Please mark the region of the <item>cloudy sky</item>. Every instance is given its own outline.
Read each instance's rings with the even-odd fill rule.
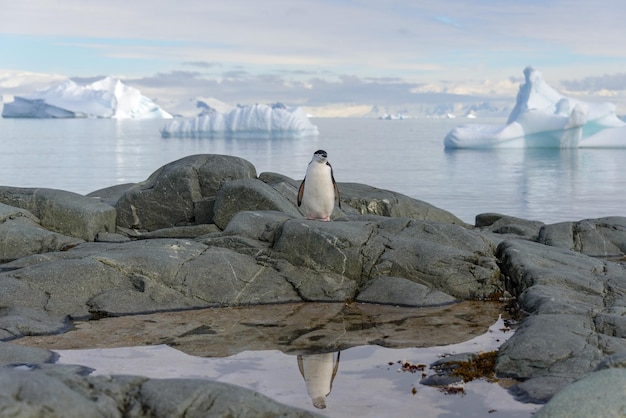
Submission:
[[[164,100],[179,97],[212,96],[224,101],[242,103],[281,101],[289,104],[318,105],[333,103],[412,103],[453,94],[514,96],[526,65],[534,65],[556,89],[618,95],[626,86],[626,24],[626,2],[615,0],[599,2],[572,0],[406,0],[402,1],[356,0],[228,0],[224,1],[154,0],[0,0],[0,94],[28,94],[36,87],[47,86],[66,77],[85,82],[107,75],[116,76],[153,98]]]

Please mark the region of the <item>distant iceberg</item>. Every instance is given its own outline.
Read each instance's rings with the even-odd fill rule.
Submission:
[[[6,118],[102,118],[125,119],[141,119],[172,118],[170,114],[159,107],[151,100],[141,94],[139,90],[123,84],[120,80],[110,77],[106,78],[84,86],[79,85],[71,80],[67,80],[57,85],[45,89],[39,90],[28,96],[15,96],[13,102],[5,103],[1,115]]]
[[[494,148],[519,148],[532,147],[555,148],[610,147],[626,147],[626,124],[616,116],[614,103],[589,103],[563,96],[548,85],[543,79],[540,72],[531,67],[524,69],[525,82],[520,85],[515,107],[510,114],[506,125],[467,124],[458,126],[451,130],[444,139],[444,148],[473,148],[477,149]]]
[[[281,104],[275,104],[270,106],[262,104],[257,104],[249,106],[239,106],[226,113],[219,112],[211,108],[205,109],[200,115],[189,119],[176,118],[167,122],[161,131],[162,137],[217,137],[224,136],[229,137],[233,136],[242,137],[283,137],[294,138],[318,135],[318,128],[310,122],[309,118],[302,108],[298,107],[290,109]]]

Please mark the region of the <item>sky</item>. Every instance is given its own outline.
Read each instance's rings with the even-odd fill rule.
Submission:
[[[290,105],[319,106],[337,104],[394,104],[473,99],[488,96],[514,98],[526,66],[533,65],[556,90],[620,98],[626,86],[626,24],[626,2],[614,0],[599,2],[572,0],[387,0],[229,0],[225,1],[155,0],[0,0],[0,95],[26,94],[68,78],[87,83],[111,74],[143,92],[146,96],[164,101],[203,96],[241,104],[281,101]]]

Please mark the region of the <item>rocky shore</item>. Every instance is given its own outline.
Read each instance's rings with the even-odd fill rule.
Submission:
[[[16,344],[22,337],[63,333],[71,329],[74,320],[93,320],[144,313],[216,307],[315,302],[361,302],[418,308],[444,306],[466,300],[514,300],[523,317],[513,336],[497,352],[496,375],[518,380],[512,390],[523,401],[547,403],[536,416],[566,416],[579,403],[594,409],[596,416],[623,416],[626,410],[626,396],[607,396],[611,391],[626,392],[626,217],[614,217],[548,224],[496,214],[479,214],[474,225],[466,224],[450,213],[407,196],[361,184],[339,183],[343,211],[336,207],[332,222],[304,221],[295,204],[299,182],[277,173],[258,173],[252,164],[234,156],[196,155],[166,164],[141,183],[114,186],[84,196],[60,190],[0,186],[0,409],[24,417],[53,416],[225,416],[243,416],[254,410],[255,416],[313,416],[308,412],[284,406],[246,389],[205,381],[149,379],[129,376],[91,377],[84,368],[56,365],[53,351]]]

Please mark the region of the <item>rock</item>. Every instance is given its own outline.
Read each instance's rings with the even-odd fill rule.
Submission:
[[[575,251],[591,256],[600,257],[612,257],[624,255],[626,252],[626,217],[606,217],[604,218],[583,220],[578,222],[565,222],[549,225],[545,225],[541,230],[538,238],[538,242],[548,245]]]
[[[484,213],[476,216],[475,227],[481,231],[490,233],[494,235],[494,240],[498,243],[505,239],[517,238],[535,241],[539,235],[541,228],[544,226],[544,222],[535,221],[531,221],[515,217],[492,213]]]
[[[424,285],[401,278],[395,277],[386,277],[382,276],[376,278],[363,289],[358,295],[356,299],[357,302],[379,303],[387,303],[392,299],[398,306],[408,306],[419,307],[443,305],[458,301],[453,297],[440,291],[434,290]]]
[[[597,259],[563,248],[544,245],[522,240],[511,240],[500,243],[497,251],[503,273],[507,279],[507,289],[518,298],[521,309],[530,314],[521,324],[517,331],[500,349],[496,365],[497,374],[523,380],[516,388],[521,399],[544,402],[570,383],[593,370],[607,354],[620,350],[626,350],[626,344],[622,336],[626,330],[623,318],[626,307],[626,272],[623,265]]]
[[[28,188],[0,187],[0,203],[20,208],[27,210],[37,217],[43,227],[51,231],[88,241],[93,241],[98,232],[115,232],[116,213],[115,209],[94,199],[70,192],[59,190],[39,188]]]
[[[185,291],[204,301],[207,306],[247,305],[252,304],[293,302],[301,300],[292,286],[271,267],[257,263],[256,259],[251,256],[241,254],[227,248],[211,247],[193,259],[184,263],[175,278],[184,282]],[[210,281],[207,275],[206,271],[210,271]]]
[[[223,184],[231,180],[256,177],[256,171],[253,165],[247,161],[237,157],[221,155],[192,155],[170,163],[158,169],[146,180],[132,186],[120,197],[115,206],[118,214],[118,225],[125,228],[145,229],[150,231],[175,226],[193,225],[198,223],[196,219],[207,220],[202,212],[207,211],[206,200],[215,196]]]
[[[463,385],[463,379],[459,377],[450,376],[446,375],[442,375],[434,374],[436,375],[431,375],[427,377],[420,380],[419,383],[426,386],[437,386],[442,387],[458,385]]]
[[[0,187],[0,263],[0,340],[63,332],[77,319],[93,319],[194,308],[255,305],[308,301],[339,302],[349,310],[353,301],[410,306],[438,305],[465,299],[487,299],[513,295],[525,316],[518,329],[498,353],[496,372],[522,381],[514,389],[521,398],[542,403],[577,379],[618,362],[626,347],[626,217],[610,217],[549,225],[494,213],[478,214],[475,227],[464,223],[450,213],[398,193],[356,183],[339,183],[343,210],[336,208],[332,223],[304,220],[296,207],[296,193],[300,182],[277,173],[262,173],[257,180],[253,164],[235,157],[197,154],[163,166],[143,182],[95,191],[88,197],[58,190]],[[305,332],[298,328],[291,342],[301,350],[326,348],[340,340],[346,331],[344,319],[355,312],[342,312],[342,318],[308,312],[330,323]],[[69,369],[53,372],[46,369],[42,381],[49,378],[72,382],[88,403],[96,398]],[[115,400],[102,398],[104,413],[115,408],[125,389],[133,390],[133,400],[141,396],[131,377],[113,391]],[[395,336],[390,335],[360,335],[361,341],[387,345]],[[60,396],[81,404],[84,400],[64,392]],[[168,405],[155,408],[170,412]],[[188,337],[197,342],[196,333]]]
[[[18,303],[13,306],[0,308],[0,340],[8,340],[23,336],[53,334],[64,332],[71,328],[67,315],[49,313],[42,307],[30,307],[22,305]]]
[[[404,278],[436,289],[461,299],[485,298],[501,290],[499,282],[499,270],[493,257],[493,249],[488,241],[460,226],[412,219],[376,217],[376,221],[324,222],[301,220],[291,220],[284,223],[273,248],[283,258],[292,264],[323,272],[333,272],[357,281],[361,286],[371,279],[381,275]]]
[[[276,232],[282,225],[286,221],[293,218],[286,213],[277,211],[241,211],[234,215],[224,230],[222,236],[238,236],[269,243],[273,243],[276,238]]]
[[[33,417],[106,417],[119,416],[122,410],[126,416],[141,417],[164,417],[229,416],[235,417],[258,416],[313,417],[317,414],[280,404],[264,396],[249,390],[228,384],[203,380],[181,379],[167,379],[163,380],[124,376],[81,376],[70,369],[57,368],[29,370],[0,369],[0,408],[6,416]]]
[[[25,364],[50,363],[58,359],[58,355],[51,351],[39,348],[14,345],[9,343],[0,342],[0,369],[4,367],[21,365]]]
[[[403,194],[378,188],[364,184],[337,182],[343,208],[335,208],[333,219],[341,219],[343,214],[362,215],[370,215],[390,217],[402,217],[439,222],[452,223],[467,226],[464,222],[451,213],[419,200],[411,198]],[[296,204],[297,191],[302,180],[295,180],[281,174],[273,173],[260,173],[259,179],[270,185],[294,204]]]
[[[133,236],[134,238],[143,239],[168,238],[184,239],[185,238],[196,238],[205,235],[220,232],[220,229],[214,224],[202,224],[196,225],[166,228],[152,231],[140,232]]]
[[[501,347],[496,364],[496,370],[500,376],[511,377],[525,381],[520,389],[527,388],[526,400],[535,401],[545,401],[557,391],[583,374],[593,369],[603,356],[602,352],[594,343],[595,339],[592,323],[581,315],[561,315],[548,314],[530,316],[523,322],[513,336]],[[530,390],[531,382],[534,387]]]
[[[5,262],[17,259],[29,255],[64,250],[85,241],[81,239],[67,236],[47,230],[40,225],[39,219],[27,210],[5,205],[0,202],[0,262]]]
[[[347,205],[357,210],[361,214],[373,215],[391,217],[399,217],[462,225],[467,225],[454,215],[446,211],[424,202],[399,193],[373,187],[368,185],[356,183],[344,183],[340,182],[338,185],[341,197],[342,205]]]
[[[615,418],[626,416],[626,369],[622,368],[603,370],[591,373],[560,391],[544,406],[533,416],[537,418],[594,417]]]
[[[95,199],[101,202],[109,205],[114,207],[123,194],[130,188],[136,184],[134,183],[128,183],[112,186],[94,191],[85,196]]]
[[[610,355],[604,358],[596,367],[594,371],[602,370],[612,368],[622,368],[626,369],[626,350],[621,352]]]
[[[223,185],[216,196],[214,211],[214,220],[216,225],[222,229],[224,229],[235,214],[244,211],[278,211],[283,212],[292,217],[302,217],[296,207],[286,198],[274,189],[261,181],[256,179],[248,178],[231,181]]]
[[[131,239],[126,236],[121,234],[104,232],[101,232],[96,235],[95,240],[97,242],[121,243],[125,242],[129,242],[130,240]]]

